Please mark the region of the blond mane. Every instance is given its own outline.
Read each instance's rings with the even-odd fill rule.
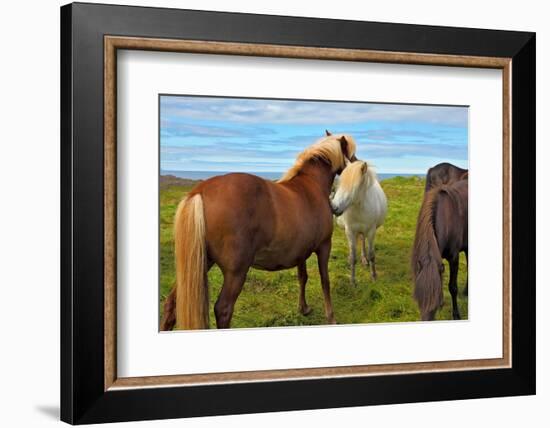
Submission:
[[[340,176],[340,179],[337,187],[342,191],[349,194],[355,198],[355,194],[359,188],[360,188],[365,184],[366,188],[367,189],[371,187],[377,179],[376,171],[372,165],[365,161],[358,160],[348,164]],[[364,177],[367,181],[364,183]]]
[[[368,163],[359,160],[352,163],[348,164],[340,176],[339,187],[343,190],[349,192],[351,191],[361,182],[363,174],[363,166]]]
[[[319,140],[299,154],[294,164],[277,182],[285,182],[295,177],[303,167],[306,162],[312,159],[321,159],[329,162],[332,167],[332,171],[335,172],[345,167],[346,157],[352,157],[356,151],[356,144],[353,138],[348,135],[330,135]],[[348,144],[348,153],[342,153],[341,143],[340,139],[344,136]]]

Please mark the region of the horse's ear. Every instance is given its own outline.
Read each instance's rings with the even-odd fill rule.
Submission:
[[[342,153],[346,156],[345,157],[349,158],[349,147],[348,142],[345,136],[341,136],[339,140],[340,141]]]
[[[368,164],[365,162],[364,162],[361,167],[362,173],[364,174],[366,173],[368,168]]]
[[[326,136],[330,136],[333,134],[331,133],[327,130],[325,130]]]

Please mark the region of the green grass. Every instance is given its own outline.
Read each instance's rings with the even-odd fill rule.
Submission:
[[[416,303],[412,297],[413,284],[409,266],[410,253],[414,237],[415,225],[423,194],[424,181],[416,177],[407,178],[397,177],[381,181],[388,200],[388,214],[384,225],[378,230],[375,245],[378,278],[374,283],[367,268],[358,263],[356,270],[356,288],[350,286],[347,243],[342,229],[335,224],[329,268],[333,306],[338,324],[417,321],[421,318]],[[307,301],[313,311],[307,316],[301,315],[297,309],[299,288],[296,269],[274,272],[268,272],[250,269],[243,291],[237,301],[232,321],[232,328],[245,327],[291,326],[325,324],[324,307],[316,256],[312,255],[307,262],[309,278],[306,290]],[[174,212],[179,202],[192,187],[173,186],[161,190],[160,224],[161,316],[163,302],[174,282],[173,240],[172,233]],[[213,308],[223,282],[223,277],[218,267],[214,266],[209,273],[211,327],[216,325]],[[465,256],[461,254],[459,274],[459,307],[462,319],[468,319],[468,300],[462,293],[466,279]],[[444,307],[436,314],[436,319],[443,320],[452,319],[450,295],[447,288],[449,267],[445,261],[444,293],[445,299]]]

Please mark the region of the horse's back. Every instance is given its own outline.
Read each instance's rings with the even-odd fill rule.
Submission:
[[[206,204],[212,209],[223,209],[223,214],[226,216],[234,214],[241,216],[258,211],[263,211],[269,209],[270,199],[267,185],[267,181],[255,175],[243,173],[231,173],[224,175],[216,176],[204,181],[191,191],[190,195],[198,193],[202,195],[206,210]]]
[[[428,170],[426,178],[426,191],[437,186],[448,184],[452,184],[457,181],[461,180],[464,174],[468,173],[468,169],[463,169],[452,164],[445,162],[436,165]]]

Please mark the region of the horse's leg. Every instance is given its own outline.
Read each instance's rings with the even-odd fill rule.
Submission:
[[[300,286],[299,305],[299,310],[303,315],[307,315],[311,312],[311,308],[307,304],[305,296],[305,290],[308,277],[306,265],[305,261],[297,265],[298,277]]]
[[[248,269],[248,267],[245,269],[224,271],[224,281],[223,286],[215,305],[214,308],[216,319],[217,329],[229,328],[234,308],[235,303],[241,291],[245,281]]]
[[[164,310],[163,317],[161,322],[160,331],[169,331],[173,329],[175,325],[176,321],[175,307],[176,303],[176,287],[174,286],[169,294],[166,298],[164,305]]]
[[[463,296],[468,296],[468,269],[467,271],[467,276],[466,283],[463,294],[465,295]],[[468,252],[466,249],[465,253],[467,266],[468,266]]]
[[[376,228],[372,227],[367,233],[368,247],[368,259],[370,266],[372,279],[375,280],[377,279],[377,275],[375,263],[375,252],[374,241],[376,232]]]
[[[363,266],[369,266],[369,262],[367,258],[366,244],[365,241],[366,241],[364,232],[360,234],[361,246],[361,262]]]
[[[166,297],[164,305],[164,312],[162,317],[160,331],[169,331],[173,329],[175,325],[176,321],[176,315],[175,311],[176,307],[176,288],[174,283],[174,285],[168,296]],[[207,273],[213,265],[212,261],[208,259],[207,266]]]
[[[350,274],[350,281],[352,286],[355,286],[355,275],[356,253],[356,249],[357,235],[347,226],[345,230],[348,241],[349,247],[349,261],[351,273]]]
[[[456,256],[449,260],[450,271],[449,278],[449,283],[448,287],[451,295],[452,301],[452,307],[453,319],[458,320],[460,319],[460,316],[457,301],[457,291],[458,293],[457,280],[459,263],[459,259],[458,254]]]
[[[344,230],[344,232],[348,241],[348,263],[352,263],[352,248],[354,252],[355,251],[356,243],[356,239],[353,235],[350,229],[346,226]]]
[[[327,321],[330,324],[336,324],[336,321],[334,317],[330,293],[330,283],[328,271],[328,264],[330,255],[331,245],[331,241],[330,239],[325,242],[321,244],[316,253],[317,254],[318,264],[323,292],[324,296],[325,310]]]

